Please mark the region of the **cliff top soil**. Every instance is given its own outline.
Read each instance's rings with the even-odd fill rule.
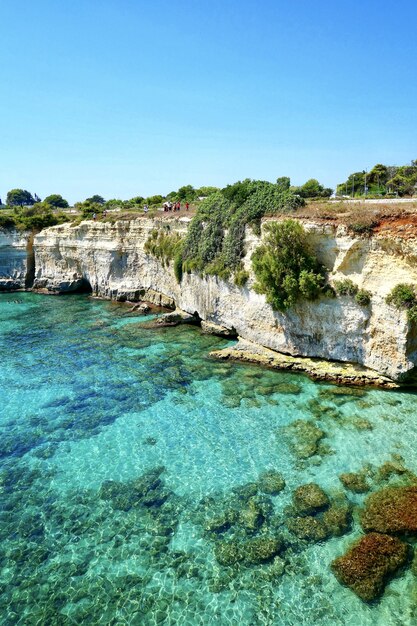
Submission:
[[[309,202],[303,207],[290,214],[284,213],[284,217],[292,217],[309,220],[325,224],[346,225],[353,234],[363,235],[382,234],[406,239],[417,238],[417,198],[408,200],[381,200],[327,201]],[[193,204],[188,211],[182,207],[180,211],[172,212],[165,212],[159,211],[146,214],[137,211],[110,213],[103,221],[128,220],[149,217],[155,217],[168,221],[181,218],[191,218],[195,215],[197,206]]]

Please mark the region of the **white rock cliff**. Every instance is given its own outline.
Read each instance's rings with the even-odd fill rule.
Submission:
[[[417,335],[407,320],[406,313],[386,304],[385,297],[397,283],[417,283],[417,239],[405,240],[378,235],[368,238],[352,236],[344,226],[303,222],[316,253],[328,269],[330,280],[348,277],[360,287],[372,292],[371,306],[360,307],[352,297],[322,298],[315,302],[302,301],[293,309],[284,314],[274,311],[263,296],[253,291],[253,274],[244,288],[237,287],[232,280],[223,281],[213,276],[202,277],[195,274],[185,274],[180,285],[175,279],[172,266],[166,267],[157,259],[145,253],[143,246],[154,228],[185,233],[187,229],[187,219],[142,219],[112,223],[86,221],[77,226],[61,225],[44,230],[35,237],[35,289],[45,289],[51,292],[64,292],[89,284],[94,295],[103,297],[151,300],[156,303],[170,303],[191,314],[197,313],[201,319],[228,328],[234,328],[239,336],[265,347],[288,354],[359,363],[395,380],[399,380],[416,366],[417,358]],[[250,255],[261,240],[248,228],[246,242],[247,252],[244,262],[247,271],[251,270]]]

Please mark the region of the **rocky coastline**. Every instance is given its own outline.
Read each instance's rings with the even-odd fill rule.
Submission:
[[[316,254],[328,271],[330,281],[347,278],[372,295],[368,306],[360,306],[351,296],[323,297],[314,302],[304,301],[284,313],[274,311],[263,296],[253,291],[254,277],[251,271],[251,255],[262,239],[248,228],[246,232],[246,254],[243,265],[250,277],[244,286],[237,286],[232,279],[223,280],[216,276],[185,273],[180,283],[176,280],[172,265],[146,252],[145,245],[152,233],[161,231],[186,236],[190,218],[143,218],[112,223],[84,221],[75,226],[64,224],[43,230],[34,237],[34,269],[32,283],[20,279],[19,287],[31,285],[34,291],[53,294],[89,291],[93,296],[123,301],[144,302],[179,310],[198,320],[204,331],[239,338],[241,343],[220,358],[235,358],[295,371],[305,371],[317,379],[357,385],[369,384],[392,388],[393,384],[407,381],[417,362],[417,335],[414,325],[409,323],[406,313],[388,305],[385,300],[391,289],[399,283],[417,283],[417,270],[414,263],[417,253],[417,241],[407,230],[407,238],[401,238],[401,232],[391,236],[384,231],[368,237],[350,234],[345,226],[304,220],[303,224]],[[5,286],[14,289],[19,285],[12,281]]]

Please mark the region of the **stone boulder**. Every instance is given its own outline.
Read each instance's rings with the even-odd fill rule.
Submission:
[[[204,334],[208,334],[228,338],[236,338],[237,334],[236,330],[232,327],[233,328],[228,328],[221,325],[216,324],[212,322],[201,320],[201,329]]]
[[[388,487],[380,490],[372,494],[366,499],[365,504],[360,517],[362,526],[365,531],[373,531],[390,534],[417,534],[417,486],[409,486],[407,487]]]
[[[326,493],[316,483],[311,483],[302,485],[293,492],[293,503],[297,513],[309,515],[314,514],[328,507],[329,505],[329,499]]]
[[[257,483],[261,492],[266,494],[275,495],[279,493],[284,489],[286,484],[284,479],[277,471],[273,470],[269,470],[260,474]]]
[[[328,530],[324,522],[313,516],[307,516],[305,517],[301,517],[289,518],[287,521],[287,527],[295,536],[309,542],[318,542],[322,541],[328,537]]]
[[[360,539],[342,556],[334,560],[331,565],[331,569],[340,583],[348,587],[364,601],[371,601],[379,597],[382,593],[386,584],[407,560],[409,551],[409,546],[394,537],[376,533],[370,533]]]
[[[342,483],[346,489],[354,493],[366,493],[370,488],[370,487],[363,472],[358,472],[356,473],[352,472],[350,473],[346,473],[339,475],[339,479]]]

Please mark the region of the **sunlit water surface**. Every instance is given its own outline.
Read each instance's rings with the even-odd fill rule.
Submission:
[[[415,448],[417,428],[415,394],[371,390],[353,395],[333,394],[335,387],[314,383],[306,377],[210,360],[207,353],[228,343],[189,327],[150,330],[141,325],[150,318],[131,317],[127,307],[78,296],[57,298],[20,294],[0,294],[1,413],[0,426],[0,624],[81,624],[327,625],[409,625],[417,623],[417,587],[410,569],[391,582],[379,603],[367,605],[336,581],[328,566],[361,532],[356,520],[348,534],[315,544],[296,542],[280,555],[281,570],[270,563],[224,567],[215,560],[215,547],[219,541],[244,538],[237,525],[209,532],[209,523],[232,503],[248,507],[238,488],[257,481],[261,472],[274,468],[283,475],[287,487],[278,495],[257,495],[270,510],[271,521],[254,534],[270,532],[289,536],[284,524],[293,489],[303,483],[316,482],[332,497],[347,495],[353,504],[361,504],[364,496],[345,493],[338,476],[364,467],[375,468],[399,454],[410,471],[417,472]],[[312,421],[326,433],[317,454],[300,461],[285,434],[285,426],[299,419]]]

